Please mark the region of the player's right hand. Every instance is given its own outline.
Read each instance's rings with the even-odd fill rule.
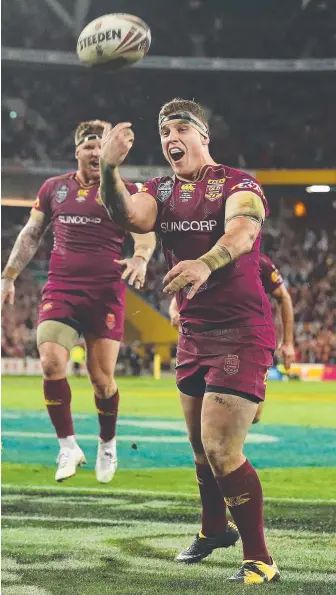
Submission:
[[[123,122],[125,123],[120,123],[113,127],[109,124],[105,124],[101,144],[101,150],[100,157],[104,164],[114,167],[118,166],[124,161],[134,142],[134,134],[131,128],[131,122]]]
[[[7,301],[10,305],[14,305],[15,289],[14,280],[7,278],[2,278],[1,281],[1,303],[2,307]]]
[[[177,307],[176,298],[174,297],[171,302],[168,311],[170,319],[171,324],[173,327],[178,329],[179,326],[180,316],[179,312]]]

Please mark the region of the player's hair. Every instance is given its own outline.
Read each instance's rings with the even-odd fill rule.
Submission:
[[[96,119],[98,120],[85,121],[81,122],[77,127],[75,133],[75,145],[77,146],[82,143],[86,136],[95,135],[102,136],[104,127],[106,122]]]
[[[192,100],[188,100],[179,98],[175,98],[168,102],[163,105],[160,111],[159,118],[163,116],[168,116],[175,113],[184,112],[188,112],[196,117],[208,128],[208,121],[205,110],[202,105]]]

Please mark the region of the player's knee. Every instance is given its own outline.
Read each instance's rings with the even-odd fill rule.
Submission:
[[[56,353],[49,352],[47,353],[41,353],[40,359],[43,371],[44,377],[50,380],[57,379],[65,377],[66,373],[66,364],[63,359],[59,357]]]
[[[117,385],[114,376],[109,376],[100,372],[93,372],[89,374],[91,382],[95,392],[95,395],[100,398],[108,398],[112,396],[117,390]]]

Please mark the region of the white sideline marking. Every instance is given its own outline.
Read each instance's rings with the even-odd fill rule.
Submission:
[[[132,442],[136,441],[139,443],[144,442],[151,443],[155,443],[159,442],[164,443],[187,443],[188,439],[186,435],[176,436],[153,436],[117,435],[117,442]],[[2,437],[26,438],[57,439],[54,433],[33,432],[13,431],[6,431],[6,430],[2,432]],[[248,434],[244,443],[252,443],[256,444],[278,442],[279,438],[271,435],[256,433]],[[89,434],[75,434],[79,441],[97,441],[97,435]]]
[[[73,487],[69,485],[62,488],[53,485],[41,486],[25,486],[17,484],[2,484],[2,490],[8,489],[13,491],[17,491],[23,494],[34,491],[39,492],[55,492],[61,495],[67,494],[71,495],[71,492],[86,493],[94,495],[98,495],[104,494],[110,496],[153,496],[171,498],[177,501],[180,496],[183,500],[184,498],[199,500],[199,495],[182,492],[154,491],[155,490],[126,490],[115,488],[111,489],[97,488]],[[280,498],[276,497],[264,497],[264,500],[270,502],[281,502],[311,504],[336,504],[336,499],[309,499],[289,497]],[[5,496],[8,494],[2,494]]]

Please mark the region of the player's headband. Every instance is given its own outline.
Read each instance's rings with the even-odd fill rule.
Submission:
[[[76,146],[78,147],[80,145],[88,141],[95,140],[101,140],[102,138],[102,136],[95,134],[90,134],[86,136],[83,139],[78,142]]]
[[[161,130],[162,126],[164,126],[167,122],[175,120],[181,120],[188,123],[201,133],[205,137],[209,137],[209,131],[206,125],[201,122],[197,117],[191,116],[189,112],[184,111],[173,114],[169,115],[159,115],[159,129]]]

